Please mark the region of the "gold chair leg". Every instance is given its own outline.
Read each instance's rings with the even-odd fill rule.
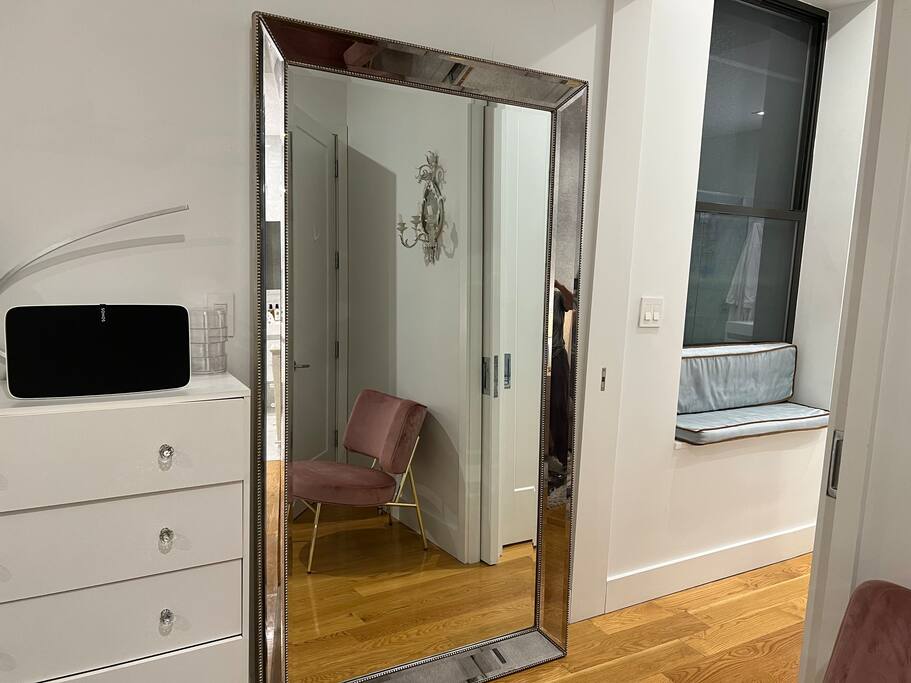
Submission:
[[[307,568],[307,572],[308,574],[312,573],[312,564],[317,536],[318,526],[321,508],[321,503],[317,503],[315,513],[312,537]]]
[[[423,543],[423,547],[425,551],[428,550],[428,546],[421,510],[413,474],[409,466],[408,474],[416,512]]]

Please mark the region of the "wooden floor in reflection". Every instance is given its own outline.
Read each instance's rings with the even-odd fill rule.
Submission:
[[[496,567],[482,564],[464,565],[434,546],[424,552],[419,535],[398,522],[388,527],[387,518],[374,509],[323,506],[312,575],[305,572],[312,527],[312,512],[304,512],[291,527],[293,565],[289,579],[288,633],[289,681],[293,683],[337,682],[531,626],[533,621],[534,587],[534,549],[530,543],[508,546]]]

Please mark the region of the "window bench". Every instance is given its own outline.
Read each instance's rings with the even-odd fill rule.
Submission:
[[[692,347],[683,349],[676,431],[676,439],[696,446],[768,434],[826,428],[828,424],[828,411],[791,402],[796,371],[796,346],[786,343],[768,343]]]

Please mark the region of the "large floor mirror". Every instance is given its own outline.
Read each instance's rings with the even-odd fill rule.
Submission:
[[[560,657],[566,653],[572,538],[574,466],[579,456],[575,406],[581,229],[588,88],[582,81],[259,13],[254,16],[256,82],[256,186],[255,469],[257,583],[254,604],[258,680],[264,683],[367,681],[486,681]]]

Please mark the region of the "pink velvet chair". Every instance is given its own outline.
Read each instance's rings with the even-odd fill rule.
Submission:
[[[911,679],[911,590],[885,581],[867,581],[856,588],[850,598],[824,679],[824,683],[908,683]]]
[[[291,498],[305,503],[315,514],[307,570],[311,573],[321,507],[325,504],[368,507],[380,506],[411,507],[415,509],[425,551],[428,546],[415,482],[411,466],[427,410],[426,406],[374,390],[367,389],[360,392],[356,399],[343,439],[343,444],[347,451],[359,453],[374,459],[373,468],[328,461],[305,461],[293,463],[291,473]],[[400,502],[406,480],[410,483],[413,503]],[[398,485],[394,475],[402,475]]]

